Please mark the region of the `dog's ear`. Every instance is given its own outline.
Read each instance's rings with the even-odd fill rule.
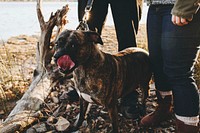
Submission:
[[[88,37],[88,39],[96,44],[98,43],[102,45],[103,45],[103,42],[100,36],[97,32],[93,31],[86,31],[84,32]]]

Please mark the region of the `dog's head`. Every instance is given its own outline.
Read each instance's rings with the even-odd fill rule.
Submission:
[[[79,65],[85,62],[88,58],[90,56],[91,50],[92,45],[99,43],[99,44],[103,44],[102,40],[99,34],[93,31],[89,31],[73,30],[64,30],[59,36],[55,43],[56,43],[55,50],[56,50],[54,55],[55,61],[59,68],[63,73],[68,73],[72,71]]]

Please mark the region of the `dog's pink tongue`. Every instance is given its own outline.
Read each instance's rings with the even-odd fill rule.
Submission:
[[[68,55],[64,55],[60,57],[57,61],[57,65],[64,71],[72,69],[75,65],[75,64]]]

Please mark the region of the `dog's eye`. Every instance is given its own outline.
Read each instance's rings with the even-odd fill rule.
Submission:
[[[70,48],[75,48],[75,43],[73,42],[69,42],[68,44]]]

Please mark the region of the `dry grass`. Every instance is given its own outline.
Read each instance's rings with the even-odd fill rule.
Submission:
[[[32,43],[26,44],[20,44],[24,42],[22,40],[24,40],[27,42],[29,41],[25,38],[21,36],[20,36],[15,38],[11,38],[9,41],[13,40],[13,43],[6,43],[0,44],[0,106],[2,107],[0,110],[0,118],[7,113],[9,113],[8,109],[9,110],[15,105],[15,101],[16,101],[21,98],[21,97],[27,89],[31,81],[30,82],[32,75],[35,57],[35,47]],[[18,43],[15,39],[19,40],[22,39]]]

